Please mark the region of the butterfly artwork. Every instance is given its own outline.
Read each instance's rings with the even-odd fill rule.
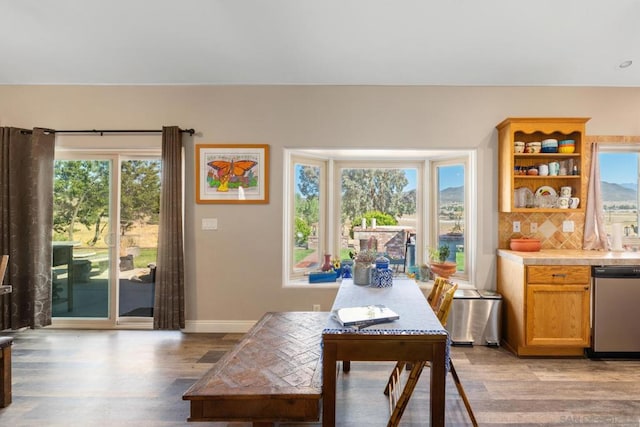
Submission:
[[[255,182],[252,186],[255,176],[250,169],[254,168],[259,162],[252,160],[236,160],[230,159],[232,160],[215,160],[208,162],[208,165],[216,171],[219,183],[217,189],[218,192],[228,192],[231,183],[237,183],[236,187],[239,188],[255,186]]]
[[[230,203],[234,204],[255,203],[269,203],[269,146],[264,144],[196,144],[196,203]]]

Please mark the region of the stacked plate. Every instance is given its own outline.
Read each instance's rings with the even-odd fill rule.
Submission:
[[[541,146],[541,152],[544,153],[554,153],[558,152],[558,140],[556,139],[546,139],[542,141]]]

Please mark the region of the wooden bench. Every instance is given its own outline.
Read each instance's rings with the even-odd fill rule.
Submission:
[[[183,400],[189,400],[191,407],[189,421],[250,421],[255,426],[271,426],[275,422],[291,421],[295,422],[318,421],[321,413],[320,404],[322,384],[321,340],[322,332],[328,320],[329,312],[279,312],[266,314],[243,338],[233,349],[223,356],[209,372],[184,393]]]
[[[13,337],[0,337],[0,408],[8,407],[12,400],[12,391],[11,386],[12,386],[11,363],[11,346],[13,341]]]

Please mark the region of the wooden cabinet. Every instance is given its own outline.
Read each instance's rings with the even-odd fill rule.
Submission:
[[[496,126],[499,133],[499,212],[559,212],[559,208],[555,206],[547,206],[548,200],[533,197],[525,206],[518,203],[515,196],[515,190],[526,187],[534,194],[541,188],[550,187],[559,195],[561,187],[572,187],[572,196],[581,199],[577,210],[584,211],[586,196],[586,177],[588,173],[584,156],[585,125],[589,118],[508,118]],[[571,153],[515,153],[515,141],[527,143],[537,141],[541,142],[546,139],[557,139],[558,141],[570,139],[575,141],[575,151]],[[528,175],[523,172],[535,166],[557,162],[565,166],[566,174],[553,176]],[[574,166],[577,171],[574,175]]]
[[[526,298],[526,321],[525,342],[527,346],[553,346],[588,347],[590,335],[589,327],[590,311],[590,268],[585,266],[527,266]]]
[[[503,344],[519,356],[555,356],[584,355],[584,349],[590,345],[590,266],[576,266],[524,265],[502,257],[498,257],[498,291],[503,297],[504,320],[503,331]]]

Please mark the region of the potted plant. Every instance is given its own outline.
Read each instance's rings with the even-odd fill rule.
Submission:
[[[444,278],[448,278],[455,273],[457,268],[456,263],[451,261],[446,261],[450,254],[450,250],[447,244],[442,244],[436,248],[435,247],[429,248],[430,263],[430,267],[433,272],[438,275]]]
[[[359,285],[370,285],[371,266],[374,262],[378,253],[374,250],[367,249],[365,250],[361,250],[355,257],[354,261],[353,278],[354,284]]]

